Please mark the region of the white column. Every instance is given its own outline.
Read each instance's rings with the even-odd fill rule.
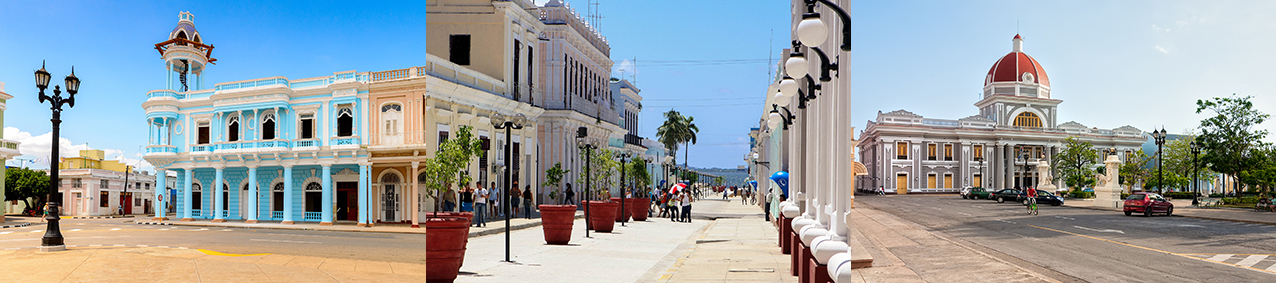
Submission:
[[[331,178],[331,165],[327,164],[324,164],[321,171],[322,191],[321,205],[322,213],[320,225],[332,225],[333,221],[333,215],[334,189]],[[278,120],[278,112],[276,112],[276,119]]]
[[[172,201],[164,197],[167,195],[166,180],[166,169],[156,167],[156,180],[155,193],[156,199],[155,204],[155,212],[156,216],[152,220],[166,220],[167,211],[166,210],[168,201]]]
[[[181,221],[193,221],[192,214],[192,202],[193,168],[184,169],[184,179],[183,200],[182,217]]]
[[[419,162],[413,161],[411,164],[410,171],[406,174],[405,179],[411,183],[410,188],[411,193],[409,194],[411,198],[409,201],[411,205],[410,206],[411,219],[413,228],[419,228],[420,196],[419,185],[416,179],[416,173],[419,167]]]

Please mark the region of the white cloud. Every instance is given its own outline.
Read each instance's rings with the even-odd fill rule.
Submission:
[[[1157,50],[1165,54],[1169,54],[1169,51],[1165,48],[1161,46],[1154,46]]]
[[[12,166],[26,166],[34,168],[49,168],[52,143],[52,132],[36,135],[32,134],[14,127],[5,127],[3,131],[6,139],[20,142],[19,151],[24,154],[8,162]],[[139,158],[124,158],[125,151],[117,149],[102,149],[108,160],[120,160],[143,170],[153,170],[153,166],[141,159],[140,152],[133,155]],[[59,156],[64,157],[73,157],[78,156],[80,150],[90,149],[87,143],[76,144],[64,137],[59,137]]]

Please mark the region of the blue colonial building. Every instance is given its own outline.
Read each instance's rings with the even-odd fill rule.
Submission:
[[[211,88],[203,88],[202,76],[208,64],[217,61],[211,57],[214,47],[206,43],[195,28],[193,14],[182,12],[178,23],[165,41],[155,45],[165,62],[168,75],[167,88],[150,91],[144,105],[150,136],[145,158],[157,168],[157,191],[156,202],[167,208],[170,201],[175,202],[176,217],[182,220],[209,219],[218,222],[233,219],[253,223],[270,220],[290,224],[296,221],[313,221],[330,226],[335,220],[357,220],[360,226],[369,223],[368,175],[371,163],[361,138],[369,133],[365,123],[369,75],[353,71],[338,72],[328,76],[294,80],[282,77],[274,77],[216,84]],[[177,188],[165,188],[167,171],[176,171]],[[168,220],[165,210],[157,210],[156,218]]]

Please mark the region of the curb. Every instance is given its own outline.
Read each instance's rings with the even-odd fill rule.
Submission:
[[[129,215],[125,216],[75,216],[68,218],[71,219],[104,219],[123,218],[131,218],[135,216]]]
[[[146,225],[169,225],[169,226],[173,225],[172,223],[160,222],[150,222],[134,221],[135,224]]]
[[[93,244],[91,245],[66,245],[65,248],[73,248],[80,247],[78,248],[96,247],[111,248],[118,247],[122,247],[126,248],[130,247],[143,248],[163,248],[178,249],[187,250],[192,248],[183,247],[163,246],[137,245],[111,244]],[[40,247],[28,247],[6,248],[2,250],[12,250],[33,249],[37,249]]]
[[[30,225],[32,223],[27,222],[23,222],[21,223],[14,224],[8,225],[0,226],[0,229],[6,228],[10,228],[25,227]]]

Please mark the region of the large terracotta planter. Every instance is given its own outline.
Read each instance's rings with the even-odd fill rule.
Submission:
[[[566,245],[570,242],[576,207],[575,205],[538,205],[541,214],[544,237],[547,244]]]
[[[629,199],[633,201],[632,206],[629,207],[633,215],[633,219],[636,221],[645,221],[647,218],[649,213],[651,202],[651,198],[635,198],[633,199]]]
[[[590,217],[589,221],[591,228],[597,232],[611,232],[613,229],[619,203],[610,201],[590,201],[589,204],[591,206]]]
[[[460,217],[465,218],[468,220],[472,220],[473,216],[473,212],[430,212],[426,214],[427,218],[439,218],[456,217]]]
[[[616,208],[615,222],[622,222],[627,221],[631,216],[631,211],[624,211],[629,209],[632,205],[631,199],[625,198],[623,206],[618,205]],[[617,197],[613,197],[610,201],[620,204],[622,201],[622,199]]]
[[[453,282],[456,278],[462,265],[468,239],[470,223],[465,217],[444,217],[440,218],[426,218],[427,236],[427,249],[426,253],[427,261],[427,282],[436,283]]]

